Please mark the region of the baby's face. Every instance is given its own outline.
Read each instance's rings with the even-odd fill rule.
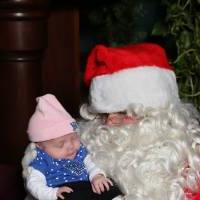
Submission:
[[[80,139],[78,135],[74,132],[51,140],[40,142],[38,143],[38,147],[45,151],[47,153],[51,156],[56,159],[74,159],[80,146]]]
[[[110,126],[118,126],[123,125],[134,124],[138,122],[139,120],[140,119],[136,116],[127,116],[127,114],[126,113],[122,113],[118,112],[120,113],[112,113],[108,114],[107,118],[106,119],[106,124]]]

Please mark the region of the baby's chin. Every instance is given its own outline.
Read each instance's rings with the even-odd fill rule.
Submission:
[[[66,159],[73,160],[75,158],[76,154],[77,153],[74,153],[70,155],[67,155],[61,158],[62,159]]]
[[[56,159],[60,159],[58,160],[63,159],[68,159],[72,160],[75,159],[76,155],[78,150],[77,151],[73,151],[75,152],[68,154],[70,153],[64,153],[61,155],[60,155],[54,156],[56,155],[52,156]]]

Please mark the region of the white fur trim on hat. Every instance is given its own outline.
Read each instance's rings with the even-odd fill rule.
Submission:
[[[163,107],[170,103],[177,103],[180,101],[178,93],[178,89],[175,75],[172,70],[165,69],[154,66],[141,66],[141,67],[125,69],[115,73],[111,74],[98,76],[93,79],[91,83],[90,90],[90,105],[89,110],[94,113],[107,113],[123,111],[127,109],[129,105],[134,104],[141,104],[145,107],[151,107],[155,108],[159,107]]]

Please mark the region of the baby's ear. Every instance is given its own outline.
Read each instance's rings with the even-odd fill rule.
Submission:
[[[27,147],[25,151],[24,156],[22,159],[22,162],[21,162],[23,170],[23,176],[24,178],[27,177],[27,169],[29,165],[32,161],[37,155],[36,148],[36,144],[34,143],[30,143]]]
[[[36,147],[41,148],[41,147],[40,143],[32,143],[30,144],[34,144],[35,147],[34,148]]]

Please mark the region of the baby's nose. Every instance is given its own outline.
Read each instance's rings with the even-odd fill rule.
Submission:
[[[74,144],[71,142],[70,141],[67,145],[67,148],[69,151],[74,149]]]

